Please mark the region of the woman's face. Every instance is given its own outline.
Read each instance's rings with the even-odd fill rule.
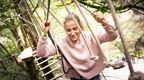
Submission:
[[[76,21],[71,20],[69,21],[67,21],[64,25],[68,38],[74,43],[76,43],[79,39],[80,35],[80,31],[78,27],[75,22]]]

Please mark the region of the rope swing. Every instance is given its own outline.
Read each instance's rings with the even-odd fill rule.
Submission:
[[[100,44],[101,44],[99,40],[97,34],[96,36],[89,24],[87,19],[81,9],[81,7],[82,7],[88,11],[95,19],[95,14],[93,13],[82,5],[83,4],[78,3],[78,1],[77,0],[73,0],[73,1],[77,8],[80,13],[84,19],[86,24],[92,35],[92,36],[98,45],[99,46],[97,46],[100,51],[100,53],[96,54],[98,53],[93,53],[90,49],[90,48],[87,43],[88,43],[85,39],[85,37],[82,32],[83,31],[80,25],[77,21],[72,13],[68,8],[64,0],[61,0],[62,3],[66,10],[68,14],[70,14],[77,26],[80,31],[80,33],[82,37],[82,39],[83,39],[87,49],[88,49],[89,52],[91,56],[88,58],[95,61],[99,60],[99,58],[104,58],[106,60],[105,56],[104,55],[103,51]],[[113,27],[114,31],[118,30],[118,34],[119,33],[122,44],[124,50],[124,54],[126,58],[128,65],[130,73],[133,75],[134,71],[130,58],[130,57],[125,41],[123,37],[122,30],[121,32],[120,26],[116,17],[116,13],[111,0],[107,0],[108,5],[110,9],[113,19],[114,22],[116,27],[115,30]],[[44,1],[44,0],[43,1],[43,5],[45,9],[44,8],[44,12],[46,8],[47,13],[46,14],[45,24],[43,25],[48,26],[50,25],[49,20],[49,13],[64,29],[63,25],[64,26],[55,16],[50,10],[50,6],[51,0],[48,0],[47,7],[45,6]],[[63,63],[63,59],[67,61],[69,63],[70,67],[71,65],[65,57],[62,52],[60,48],[56,43],[56,41],[53,34],[52,35],[52,30],[50,31],[49,29],[48,33],[47,33],[54,46],[56,50],[57,55],[61,55],[62,59],[63,57],[62,61],[62,65]],[[19,18],[28,23],[32,25],[36,26],[36,25],[29,21],[28,21],[22,17],[21,16],[20,14],[16,16],[20,17]],[[70,69],[73,69],[73,67],[69,69],[68,71],[65,71],[63,66],[62,67],[65,74],[67,74],[68,73]],[[103,20],[104,24],[108,24],[105,20],[104,22]],[[49,72],[45,74],[42,75],[44,76],[48,74]],[[42,18],[41,20],[40,16],[38,16],[40,19],[42,22]],[[33,7],[34,7],[31,2],[30,2]],[[34,55],[35,59],[37,58]],[[40,34],[37,35],[40,36]],[[38,13],[36,14],[38,15]],[[106,78],[104,79],[106,80]]]
[[[88,43],[85,39],[84,35],[82,34],[82,30],[79,24],[72,13],[70,11],[67,7],[65,2],[62,0],[61,1],[65,8],[68,13],[69,14],[70,14],[75,22],[79,29],[83,39],[89,52],[91,55],[90,59],[97,61],[99,59],[98,54],[93,54],[90,49],[87,43]]]

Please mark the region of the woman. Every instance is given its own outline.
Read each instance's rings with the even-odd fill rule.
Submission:
[[[64,67],[64,71],[68,77],[72,80],[100,80],[99,73],[104,69],[106,65],[105,62],[104,57],[100,57],[104,54],[101,54],[99,48],[97,47],[98,45],[97,43],[90,32],[86,32],[82,31],[78,28],[78,26],[72,17],[72,14],[82,29],[83,27],[78,16],[76,14],[72,13],[71,14],[71,15],[69,14],[65,17],[64,24],[64,28],[66,32],[67,36],[56,43],[61,50],[62,53],[61,54],[64,58],[62,61],[62,66]],[[99,32],[95,32],[97,35],[100,42],[101,43],[109,41],[112,41],[116,39],[117,35],[115,31],[113,29],[109,24],[105,23],[105,19],[101,16],[97,15],[95,16],[94,16],[97,21],[101,23],[104,27],[104,31]],[[47,38],[43,36],[39,39],[39,41],[37,47],[37,56],[46,57],[57,54],[56,53],[56,50],[54,46],[51,42],[47,42]],[[97,61],[93,60],[90,59],[91,55],[90,52],[94,54],[97,54],[99,57]],[[50,25],[45,25],[43,31],[45,33],[47,33],[49,29]],[[90,50],[88,50],[84,40],[81,34],[83,34],[86,41]],[[48,24],[47,22],[46,24]]]

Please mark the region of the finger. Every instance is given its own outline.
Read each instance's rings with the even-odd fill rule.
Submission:
[[[114,31],[112,26],[107,26],[109,27],[104,28],[109,32],[113,33]],[[106,28],[107,28],[108,29],[106,29]]]

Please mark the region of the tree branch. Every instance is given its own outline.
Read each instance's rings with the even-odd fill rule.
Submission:
[[[136,3],[132,4],[124,5],[126,6],[115,7],[116,11],[121,12],[119,13],[127,11],[131,9],[135,9],[139,10],[144,11],[144,7],[143,6],[139,6],[137,5],[143,1],[141,0],[137,1]],[[99,5],[101,4],[94,2],[96,3],[93,4],[86,2],[82,0],[78,0],[79,3],[80,1],[80,3],[89,7],[94,8],[101,11],[102,12],[110,12],[108,6],[106,5]],[[97,6],[95,5],[94,4],[97,4]]]
[[[77,1],[80,2],[80,3],[89,7],[94,8],[101,11],[102,12],[110,12],[107,6],[103,6],[99,4],[98,5],[100,6],[97,6],[93,4],[84,2],[85,1],[79,0]],[[97,3],[96,2],[96,4],[97,4]]]
[[[130,8],[132,9],[133,8],[144,11],[144,7],[133,5],[129,4],[131,5],[127,5],[123,7],[123,9]]]

